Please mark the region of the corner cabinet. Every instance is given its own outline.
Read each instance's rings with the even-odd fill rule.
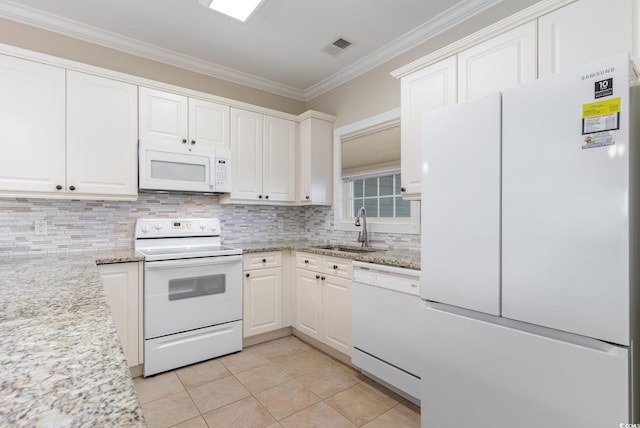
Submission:
[[[137,262],[97,265],[103,284],[107,302],[112,314],[125,356],[130,367],[136,366],[143,363],[143,314],[142,310],[143,296],[143,262]]]
[[[283,289],[282,252],[259,253],[245,254],[243,260],[244,283],[243,288],[243,337],[245,338],[259,334],[266,333],[283,327],[282,307]]]
[[[221,202],[278,203],[293,203],[295,199],[295,137],[296,123],[292,120],[288,120],[241,109],[231,108],[231,122],[232,188],[230,195],[221,198]]]
[[[316,112],[308,112],[303,114],[298,126],[297,167],[297,177],[296,182],[297,186],[296,195],[297,202],[302,205],[331,205],[333,198],[333,121],[333,117],[325,119],[311,116],[320,114]]]
[[[401,86],[401,189],[403,198],[407,200],[420,200],[421,194],[422,167],[421,146],[424,131],[421,126],[423,113],[457,103],[457,58],[453,56],[402,78]]]
[[[217,148],[229,148],[229,106],[208,101],[144,87],[140,87],[140,139],[147,139],[178,144],[186,144]]]
[[[129,200],[137,198],[137,87],[130,84],[0,54],[0,113],[3,119],[0,129],[0,150],[3,154],[0,158],[0,192],[3,196],[90,199],[114,199]]]
[[[352,339],[352,311],[351,307],[352,279],[353,272],[351,260],[299,252],[295,256],[296,271],[295,275],[296,319],[294,326],[298,331],[331,347],[347,355],[351,355]]]

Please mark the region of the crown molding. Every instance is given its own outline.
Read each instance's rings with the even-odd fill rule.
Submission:
[[[72,20],[48,13],[7,0],[0,0],[0,17],[64,35],[155,61],[178,67],[224,80],[305,102],[303,91],[293,87],[281,84],[246,73],[218,65],[212,62],[205,61],[151,44],[129,38]]]
[[[447,58],[475,45],[497,36],[519,26],[534,20],[543,15],[553,11],[577,0],[543,0],[523,10],[505,18],[468,36],[458,40],[444,47],[395,70],[390,73],[393,77],[400,78]]]
[[[371,70],[397,56],[421,44],[472,17],[499,3],[504,0],[471,0],[449,9],[371,54],[305,90],[302,90],[275,82],[176,52],[99,29],[82,23],[18,4],[10,0],[0,0],[0,17],[8,19],[141,57],[192,71],[234,83],[304,102],[308,101],[341,85]],[[568,3],[574,0],[545,0],[540,3]],[[412,63],[420,68],[419,60]]]
[[[471,0],[460,5],[454,6],[402,36],[348,67],[312,86],[304,91],[304,98],[310,100],[355,78],[369,71],[403,53],[421,44],[472,17],[503,1],[504,0]]]

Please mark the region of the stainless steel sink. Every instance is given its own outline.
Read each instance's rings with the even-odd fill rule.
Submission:
[[[311,248],[322,249],[336,251],[348,252],[355,253],[369,253],[371,252],[382,251],[379,249],[369,247],[365,247],[353,246],[337,244],[329,244],[325,245],[312,246]]]

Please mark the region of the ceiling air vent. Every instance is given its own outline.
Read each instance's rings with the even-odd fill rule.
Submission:
[[[340,38],[333,42],[333,45],[339,48],[344,50],[345,49],[351,45],[351,42],[348,41],[342,38]]]
[[[336,56],[341,53],[347,48],[353,44],[349,41],[341,37],[333,42],[321,50],[329,55]]]

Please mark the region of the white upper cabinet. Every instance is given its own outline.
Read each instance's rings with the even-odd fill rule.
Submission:
[[[421,158],[421,147],[423,134],[421,117],[424,113],[456,103],[457,97],[457,58],[453,56],[402,78],[401,83],[401,185],[403,198],[409,200],[420,200],[422,171]]]
[[[65,184],[65,70],[60,68],[3,55],[0,56],[0,118],[0,192],[56,192],[56,186],[60,186],[60,192],[64,191]]]
[[[333,123],[312,117],[300,121],[298,128],[298,145],[297,177],[296,181],[297,187],[297,202],[301,204],[322,205],[332,205],[333,190]]]
[[[536,63],[536,23],[533,21],[458,53],[458,102],[470,100],[528,82],[536,79],[537,70]]]
[[[140,139],[148,139],[158,141],[213,147],[229,148],[229,106],[162,91],[140,87],[140,128],[139,133]]]
[[[240,109],[232,108],[231,114],[232,191],[229,198],[223,198],[222,202],[242,201],[268,203],[273,202],[293,202],[295,198],[295,122]]]
[[[136,199],[137,192],[137,86],[126,83],[7,56],[0,55],[0,114],[3,119],[0,125],[0,193],[4,196],[28,196],[88,199]]]
[[[539,18],[539,77],[547,76],[596,60],[624,52],[630,52],[637,56],[640,52],[634,26],[638,26],[638,0],[580,0]]]
[[[262,196],[262,141],[263,137],[262,126],[262,114],[231,108],[231,124],[232,184],[231,199],[257,200],[258,196]]]
[[[138,187],[137,142],[137,87],[130,84],[67,70],[67,189],[81,193],[132,196],[136,196]]]
[[[263,124],[264,128],[263,153],[263,192],[266,200],[290,202],[295,199],[295,167],[296,163],[295,154],[295,122],[265,115]]]
[[[189,134],[190,142],[195,141],[197,145],[202,145],[219,148],[229,148],[229,117],[230,107],[225,105],[218,104],[208,101],[193,98],[189,98]]]

